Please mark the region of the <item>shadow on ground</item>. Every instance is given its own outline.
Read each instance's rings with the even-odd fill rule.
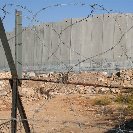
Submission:
[[[133,119],[131,119],[127,121],[120,125],[118,125],[106,132],[104,133],[133,133]]]

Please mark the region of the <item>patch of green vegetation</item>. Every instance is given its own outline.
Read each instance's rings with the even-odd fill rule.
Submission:
[[[133,93],[126,95],[122,95],[122,94],[116,97],[115,103],[116,102],[120,104],[124,104],[127,105],[127,110],[131,113],[133,113]]]
[[[108,97],[100,97],[102,98],[95,99],[93,105],[97,105],[104,106],[108,105],[112,102],[111,101]]]
[[[127,106],[128,111],[131,111],[129,112],[133,114],[133,94],[129,97],[128,102],[128,108]]]
[[[133,104],[129,104],[127,108],[128,111],[132,114],[133,114]]]
[[[127,99],[128,100],[126,95],[123,95],[121,94],[117,96],[115,100],[115,102],[120,103],[118,104],[127,103]]]
[[[117,96],[115,100],[115,102],[120,103],[118,104],[123,104],[121,103],[126,104],[131,104],[132,103],[133,105],[133,94],[123,95],[121,94]]]

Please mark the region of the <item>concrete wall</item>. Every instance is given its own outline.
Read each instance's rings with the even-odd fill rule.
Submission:
[[[76,71],[81,70],[101,70],[105,69],[105,70],[121,68],[132,68],[133,50],[133,28],[132,30],[133,23],[132,14],[105,14],[103,15],[96,15],[92,17],[85,19],[81,18],[77,19],[70,19],[60,22],[44,24],[39,25],[35,27],[27,28],[23,31],[23,71],[65,71],[72,70]],[[4,52],[0,41],[0,70],[8,70],[8,67]],[[9,41],[9,43],[14,56],[15,45],[14,38]],[[7,33],[7,37],[10,38],[14,36],[14,32],[10,33]]]

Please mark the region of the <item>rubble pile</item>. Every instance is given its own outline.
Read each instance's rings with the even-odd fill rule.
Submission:
[[[98,94],[108,94],[106,93],[120,94],[123,86],[128,88],[128,87],[132,88],[133,86],[133,70],[122,70],[114,74],[113,72],[111,76],[109,76],[107,72],[84,72],[76,73],[72,72],[68,73],[54,73],[56,72],[45,73],[39,74],[32,72],[23,73],[23,78],[32,79],[40,79],[49,81],[53,81],[54,82],[34,81],[28,80],[24,80],[22,81],[22,85],[19,89],[20,96],[28,99],[35,100],[43,98],[47,98],[45,99],[51,98],[51,96],[59,95],[78,94],[91,94],[89,95]],[[0,80],[0,96],[3,97],[8,97],[8,100],[11,95],[11,91],[9,81],[7,80]],[[11,74],[8,72],[2,73],[0,73],[0,79],[5,78],[11,78]],[[102,85],[100,86],[97,85]]]

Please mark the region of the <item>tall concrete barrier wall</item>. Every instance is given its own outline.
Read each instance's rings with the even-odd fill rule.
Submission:
[[[59,22],[43,24],[36,26],[25,28],[22,34],[23,52],[23,70],[26,71],[69,71],[69,70],[73,71],[86,70],[112,70],[124,68],[131,68],[133,59],[133,27],[132,29],[133,23],[132,14],[105,14],[103,15],[96,15],[92,17],[87,18],[69,19]],[[3,48],[0,41],[0,70],[9,70],[8,64],[5,56]],[[9,38],[9,42],[13,56],[14,58],[15,52],[15,41],[14,36],[14,32],[10,33],[7,33],[7,37]]]

